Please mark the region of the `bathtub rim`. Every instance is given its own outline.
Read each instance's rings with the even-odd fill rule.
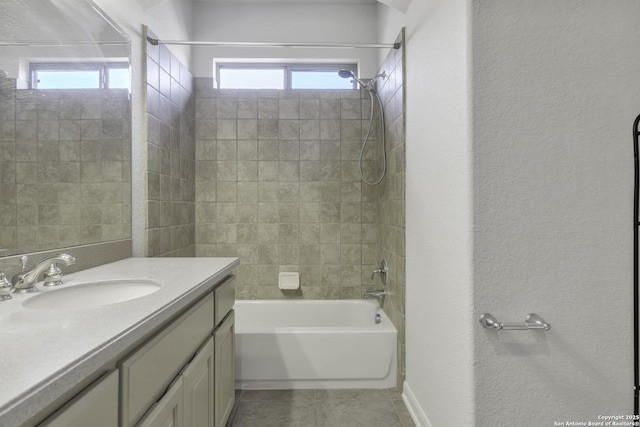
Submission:
[[[334,300],[281,300],[237,300],[234,304],[234,311],[236,308],[236,304],[249,305],[284,304],[308,305],[311,303],[316,303],[322,305],[336,304],[341,305],[353,304],[362,305],[375,305],[376,309],[376,314],[381,314],[381,323],[361,326],[277,326],[273,327],[261,326],[248,328],[240,326],[236,316],[235,331],[236,334],[263,333],[319,333],[331,331],[332,333],[347,332],[378,333],[390,332],[398,333],[398,330],[393,323],[378,301],[356,299]]]

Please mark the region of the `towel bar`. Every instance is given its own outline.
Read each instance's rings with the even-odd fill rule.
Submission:
[[[550,330],[552,326],[539,316],[533,313],[527,315],[524,322],[498,322],[495,317],[488,313],[485,313],[480,316],[479,321],[484,328],[500,330],[518,330],[539,329]]]

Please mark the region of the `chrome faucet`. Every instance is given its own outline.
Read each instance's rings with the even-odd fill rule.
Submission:
[[[6,277],[5,273],[1,272],[0,273],[0,301],[8,300],[13,298],[10,294],[12,287],[11,289],[11,284]]]
[[[45,282],[44,286],[51,286],[61,284],[62,272],[56,263],[61,263],[67,266],[75,263],[76,259],[72,256],[67,254],[61,254],[55,257],[48,258],[40,262],[30,270],[16,274],[12,279],[12,285],[14,292],[20,293],[35,292],[39,290],[35,287],[39,274],[44,273]]]
[[[387,277],[389,271],[388,269],[388,265],[385,259],[382,259],[379,268],[374,270],[371,275],[371,280],[374,280],[376,274],[378,274],[383,285],[384,286],[386,285]]]
[[[371,276],[371,280],[374,280],[376,274],[380,275],[379,276],[383,286],[386,286],[387,276],[389,271],[388,269],[388,265],[385,259],[382,259],[379,268],[373,271]],[[374,298],[378,299],[381,306],[383,305],[386,295],[384,288],[379,290],[369,291],[365,291],[363,295],[363,299]]]
[[[379,300],[380,301],[380,305],[382,305],[385,299],[386,295],[386,293],[384,289],[380,289],[382,290],[366,291],[364,292],[363,297],[364,299],[375,298]]]

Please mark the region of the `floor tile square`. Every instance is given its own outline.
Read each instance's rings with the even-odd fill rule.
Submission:
[[[238,405],[232,424],[233,427],[315,427],[315,405],[312,400],[307,403],[296,402],[261,401],[242,401]]]
[[[352,399],[343,401],[332,401],[318,402],[316,408],[316,427],[342,427],[346,426],[353,427],[402,427],[398,416],[390,400],[365,401],[361,400]]]

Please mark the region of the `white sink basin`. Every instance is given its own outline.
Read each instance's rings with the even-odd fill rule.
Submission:
[[[148,295],[157,291],[162,287],[162,283],[153,280],[135,279],[125,279],[121,280],[109,280],[80,284],[64,288],[51,290],[35,295],[22,303],[25,308],[40,310],[79,310],[98,307],[128,301]]]

